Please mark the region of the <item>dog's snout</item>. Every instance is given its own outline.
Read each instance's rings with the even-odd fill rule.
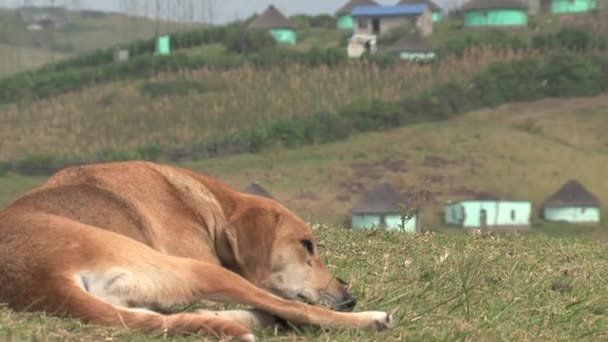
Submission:
[[[340,311],[352,311],[356,305],[357,301],[355,298],[350,295],[351,294],[346,293],[343,297],[339,304],[337,309]]]

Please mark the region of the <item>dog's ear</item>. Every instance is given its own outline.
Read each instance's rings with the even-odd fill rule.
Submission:
[[[277,231],[277,227],[280,221],[280,215],[268,209],[260,207],[251,207],[241,211],[237,212],[230,218],[226,231],[226,235],[234,256],[236,262],[241,270],[244,277],[255,284],[259,284],[270,273],[272,265],[271,255]]]

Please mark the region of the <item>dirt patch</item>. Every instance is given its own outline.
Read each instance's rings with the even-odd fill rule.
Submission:
[[[403,173],[407,172],[407,165],[405,161],[400,159],[391,159],[387,158],[381,162],[381,164],[384,168],[396,173]]]
[[[351,198],[349,194],[348,193],[344,193],[336,196],[336,200],[343,202],[350,202]]]
[[[446,179],[446,177],[441,175],[425,175],[422,179],[425,184],[439,184],[443,183]]]
[[[362,192],[365,188],[365,186],[361,182],[353,180],[343,180],[338,183],[338,185],[341,189],[342,190],[349,193],[358,193]]]
[[[304,191],[300,191],[298,195],[295,198],[299,200],[318,200],[318,198],[319,198],[317,194],[311,191],[302,190]]]
[[[441,169],[445,168],[450,165],[454,164],[454,162],[449,161],[440,157],[434,156],[426,156],[422,163],[423,166],[435,169]]]

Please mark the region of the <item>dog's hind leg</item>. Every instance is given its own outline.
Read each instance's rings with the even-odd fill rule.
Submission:
[[[261,329],[274,326],[279,323],[279,320],[274,316],[263,311],[254,309],[245,309],[243,310],[222,310],[218,311],[204,310],[198,310],[194,313],[205,315],[212,315],[214,316],[233,320],[249,328],[254,328]]]
[[[48,284],[56,290],[55,297],[63,299],[50,307],[54,307],[53,314],[64,314],[89,322],[106,325],[119,326],[144,330],[152,333],[168,335],[179,335],[202,334],[220,337],[235,337],[242,341],[256,341],[248,328],[232,319],[220,317],[210,314],[197,314],[181,313],[169,315],[163,315],[148,310],[127,308],[107,303],[91,295],[85,291],[74,281],[68,278],[63,279],[56,277],[58,283]],[[50,305],[46,304],[48,310]]]

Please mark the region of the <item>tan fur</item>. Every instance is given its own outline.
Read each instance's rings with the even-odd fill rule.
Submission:
[[[68,168],[56,174],[40,187],[24,195],[0,213],[0,301],[17,310],[41,310],[53,314],[66,315],[101,324],[120,325],[161,333],[182,334],[202,333],[221,336],[235,336],[247,341],[254,340],[249,330],[252,326],[267,325],[275,315],[297,324],[314,324],[333,327],[389,327],[392,318],[384,312],[344,313],[305,303],[339,305],[340,299],[352,299],[341,285],[326,269],[316,252],[310,255],[302,240],[314,241],[310,228],[299,218],[275,201],[234,191],[215,180],[184,169],[146,162],[122,162]],[[164,315],[141,308],[169,309],[173,306],[204,299],[250,305],[258,310]]]

